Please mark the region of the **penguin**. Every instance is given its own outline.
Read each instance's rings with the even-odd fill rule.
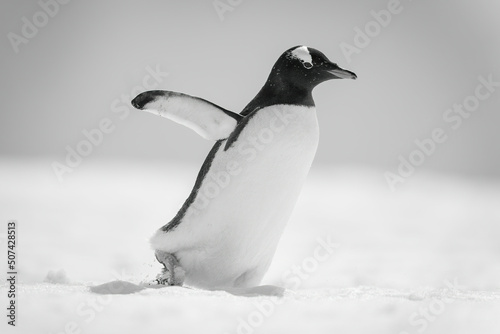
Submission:
[[[286,50],[276,61],[263,87],[240,113],[232,112],[204,99],[176,92],[157,90],[143,92],[130,101],[135,108],[155,114],[186,126],[208,140],[215,142],[200,170],[190,194],[174,218],[156,231],[150,241],[156,258],[164,267],[155,280],[160,285],[188,286],[207,290],[257,287],[270,266],[281,236],[293,210],[316,153],[319,137],[319,130],[312,90],[319,84],[330,79],[357,79],[356,73],[341,68],[316,49],[301,45]]]

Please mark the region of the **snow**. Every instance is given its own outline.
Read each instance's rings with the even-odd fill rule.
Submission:
[[[44,280],[44,282],[56,284],[68,284],[69,280],[64,269],[59,269],[61,270],[49,270],[48,274]]]
[[[190,191],[198,166],[161,163],[97,162],[89,158],[60,184],[52,171],[50,161],[0,161],[0,221],[16,219],[18,223],[18,256],[19,270],[17,327],[6,326],[5,314],[0,326],[2,333],[273,333],[498,333],[500,308],[500,184],[498,180],[476,179],[418,171],[394,192],[389,189],[380,170],[350,167],[314,167],[283,237],[272,265],[262,283],[288,287],[283,297],[240,297],[221,291],[207,291],[175,287],[142,290],[129,294],[96,294],[90,292],[89,286],[120,280],[137,284],[154,279],[160,268],[147,244],[148,238],[174,214]],[[7,286],[3,283],[0,289],[2,309],[7,305]],[[2,256],[1,282],[5,282],[5,256]],[[5,249],[5,231],[0,231],[1,247]],[[123,292],[134,292],[128,284]]]

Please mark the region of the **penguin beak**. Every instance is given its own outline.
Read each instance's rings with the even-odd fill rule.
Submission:
[[[354,73],[350,71],[340,68],[337,64],[333,63],[329,63],[328,65],[327,63],[327,69],[326,71],[332,75],[334,79],[357,79],[357,75]]]

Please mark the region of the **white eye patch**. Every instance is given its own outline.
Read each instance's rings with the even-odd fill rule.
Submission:
[[[298,59],[303,65],[306,69],[309,69],[313,67],[312,62],[312,57],[307,47],[305,46],[300,46],[302,47],[298,47],[291,51],[291,57]]]
[[[308,62],[304,62],[302,63],[305,68],[308,69],[312,68],[314,66],[310,63]]]

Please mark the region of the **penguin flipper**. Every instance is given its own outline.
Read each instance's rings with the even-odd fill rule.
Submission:
[[[203,99],[181,93],[169,91],[154,90],[144,92],[135,97],[131,102],[136,109],[143,110],[161,116],[188,127],[206,139],[215,141],[228,138],[235,128],[239,120],[243,118],[240,114],[234,113]]]

